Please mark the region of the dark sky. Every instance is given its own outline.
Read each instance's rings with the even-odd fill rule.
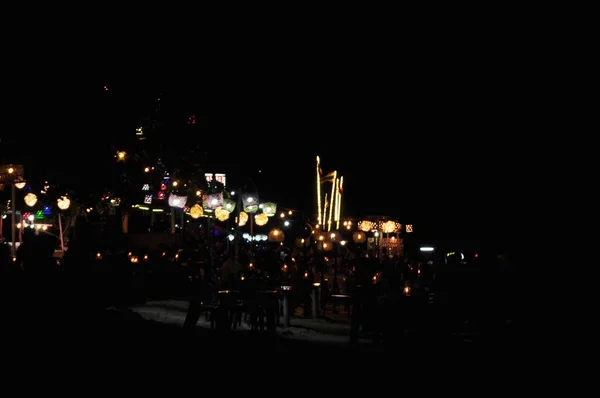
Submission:
[[[399,59],[392,54],[365,59],[356,57],[303,59],[291,57],[268,64],[192,70],[172,68],[124,74],[114,67],[108,72],[77,68],[48,70],[5,81],[4,127],[1,133],[0,153],[3,161],[25,161],[34,175],[58,174],[80,182],[84,175],[102,175],[112,141],[132,133],[137,121],[153,112],[158,96],[176,121],[195,111],[202,126],[187,137],[174,136],[175,145],[202,145],[214,160],[225,148],[230,158],[218,159],[255,178],[264,191],[288,206],[312,210],[315,155],[321,155],[324,173],[337,169],[345,178],[345,198],[348,212],[354,215],[390,214],[444,236],[479,237],[485,231],[502,231],[510,223],[517,183],[519,148],[514,141],[523,112],[523,92],[517,90],[519,76],[510,65],[492,57],[480,58],[458,54]],[[108,96],[103,90],[105,83],[109,88]]]

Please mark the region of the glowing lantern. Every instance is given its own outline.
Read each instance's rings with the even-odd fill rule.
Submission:
[[[198,204],[196,204],[191,207],[189,212],[191,217],[195,219],[197,219],[204,215],[202,214],[204,213],[203,208]]]
[[[268,235],[268,240],[271,242],[282,242],[285,238],[285,236],[283,232],[277,229],[274,229],[270,231]]]
[[[57,204],[60,210],[66,210],[70,207],[71,201],[67,197],[63,196],[57,200]]]
[[[117,153],[117,157],[118,161],[124,161],[126,157],[126,152],[124,151],[118,151]]]
[[[358,224],[358,229],[359,229],[364,232],[367,232],[373,230],[375,227],[375,223],[367,220],[363,221],[360,221]]]
[[[258,210],[259,206],[259,202],[258,195],[253,193],[248,193],[243,195],[242,199],[244,210],[245,212],[250,213],[254,213]]]
[[[408,233],[412,233],[413,231],[413,225],[411,224],[407,224],[405,228],[406,228],[406,232]]]
[[[242,211],[239,215],[239,226],[243,226],[248,222],[249,218],[248,214]]]
[[[296,246],[296,247],[300,248],[307,247],[310,245],[310,239],[301,238],[297,238],[295,242]]]
[[[215,193],[217,194],[213,194],[205,195],[203,203],[203,207],[214,210],[218,208],[223,206],[224,201],[223,200],[223,194],[221,193]]]
[[[172,193],[169,195],[168,202],[169,206],[174,207],[181,208],[185,207],[185,205],[187,201],[187,196],[180,196]]]
[[[399,231],[399,230],[401,226],[400,224],[390,220],[389,221],[383,222],[381,225],[381,231],[385,233],[393,233]]]
[[[364,232],[360,232],[358,231],[353,234],[353,239],[355,243],[364,243],[366,239],[366,235]]]
[[[215,210],[215,217],[220,221],[226,221],[229,217],[230,216],[230,212],[226,210],[221,207],[217,207]]]
[[[19,182],[14,184],[17,189],[22,189],[26,186],[26,182]]]
[[[28,193],[24,198],[25,203],[30,207],[33,207],[37,202],[37,197],[36,195],[32,193]]]
[[[254,219],[256,224],[259,226],[263,226],[267,224],[269,218],[268,217],[268,216],[263,213],[256,215]]]
[[[226,210],[230,212],[233,212],[236,206],[236,202],[233,200],[229,199],[225,199],[224,198],[222,207]]]
[[[275,215],[276,213],[277,206],[275,203],[269,202],[267,202],[263,204],[263,212],[266,216],[271,217]]]
[[[157,193],[157,199],[160,200],[164,200],[165,198],[165,192],[163,191],[161,191]]]
[[[320,251],[328,251],[332,250],[333,246],[333,245],[331,242],[321,241],[317,243],[317,249]]]

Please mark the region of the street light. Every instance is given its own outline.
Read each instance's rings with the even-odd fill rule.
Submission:
[[[67,210],[70,206],[71,202],[70,199],[65,196],[61,196],[57,201],[57,205],[60,210]],[[62,221],[61,212],[58,212],[59,224],[59,231],[61,246],[61,251],[63,255],[65,250],[64,247],[64,241],[62,225]]]
[[[24,180],[24,169],[22,165],[7,165],[0,168],[0,184],[11,184],[11,236],[12,240],[11,253],[14,259],[16,255],[16,232],[15,228],[16,224],[16,193],[15,189],[17,185],[21,185],[22,182],[25,187]]]

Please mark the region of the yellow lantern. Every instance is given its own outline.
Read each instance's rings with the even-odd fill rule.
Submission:
[[[22,189],[26,186],[26,182],[19,182],[14,184],[17,189]]]
[[[230,212],[224,209],[220,206],[215,209],[215,217],[220,221],[225,221],[229,218],[230,214]]]
[[[263,226],[267,224],[268,220],[269,219],[267,215],[263,213],[262,213],[255,216],[254,220],[258,226]]]
[[[268,240],[271,242],[282,242],[285,238],[285,234],[281,231],[277,229],[274,229],[270,231],[268,235]]]
[[[390,220],[389,221],[383,222],[381,225],[381,231],[385,233],[393,233],[399,231],[400,227],[400,224]]]
[[[364,232],[368,232],[374,229],[375,227],[375,223],[367,220],[363,220],[365,221],[360,221],[358,224],[358,229],[359,229]]]
[[[413,225],[411,224],[407,224],[405,228],[407,233],[412,233],[413,231]]]
[[[28,193],[24,198],[25,203],[30,207],[33,207],[37,202],[37,197],[36,195],[32,193]]]
[[[65,196],[63,196],[57,200],[57,204],[60,210],[67,210],[70,206],[71,201]]]
[[[202,206],[198,205],[200,204],[196,204],[191,207],[189,212],[191,217],[195,219],[202,217],[204,212]]]
[[[248,214],[246,212],[242,211],[241,211],[239,215],[239,226],[243,226],[248,222],[249,218]]]
[[[363,232],[358,231],[353,234],[353,239],[355,243],[364,243],[366,239],[366,234]]]

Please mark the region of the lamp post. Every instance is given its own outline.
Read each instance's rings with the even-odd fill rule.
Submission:
[[[17,183],[22,188],[24,185],[24,169],[22,165],[14,165],[10,165],[2,166],[0,169],[0,184],[11,184],[11,237],[12,241],[11,250],[12,257],[16,257],[16,229],[15,231],[16,223],[16,193]]]
[[[70,199],[65,196],[61,196],[57,201],[57,205],[59,209],[60,210],[67,210],[70,206],[71,202]],[[64,241],[62,223],[62,218],[61,213],[59,210],[58,214],[59,224],[59,231],[62,255],[64,255],[65,248],[64,247]]]

